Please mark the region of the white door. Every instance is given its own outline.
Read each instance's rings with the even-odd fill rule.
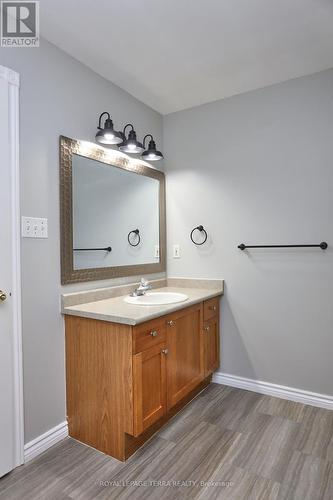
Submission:
[[[21,347],[20,306],[19,230],[18,194],[18,75],[10,70],[0,66],[0,198],[1,202],[0,225],[0,389],[0,477],[8,472],[23,461],[22,451],[23,446],[22,413]]]

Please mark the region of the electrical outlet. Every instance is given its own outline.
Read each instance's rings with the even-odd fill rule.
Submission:
[[[160,254],[159,256],[159,245],[155,245],[154,250],[154,256],[155,258],[159,258]]]
[[[173,244],[173,258],[180,258],[180,246],[179,244],[175,244],[174,246]]]
[[[48,238],[48,220],[45,218],[38,218],[22,216],[22,237],[27,238]]]

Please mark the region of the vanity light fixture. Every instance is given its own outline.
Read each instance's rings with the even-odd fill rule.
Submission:
[[[113,127],[113,123],[109,113],[104,111],[99,117],[98,130],[95,137],[96,141],[97,142],[104,145],[112,145],[119,144],[123,142],[123,138],[121,132],[115,131]],[[107,117],[104,123],[104,127],[101,126],[101,120],[104,115],[108,116]]]
[[[146,148],[145,143],[146,138],[149,137],[151,138],[149,142],[148,149],[147,149],[142,153],[141,158],[149,162],[150,161],[157,161],[163,159],[163,154],[159,151],[156,150],[156,144],[151,134],[147,134],[144,138],[143,140],[143,144],[144,148]]]
[[[125,126],[122,133],[123,137],[123,142],[118,146],[120,151],[127,153],[136,153],[138,154],[143,152],[144,148],[142,144],[138,141],[137,140],[136,133],[132,124],[128,122]],[[126,131],[127,127],[131,127],[131,129],[128,135],[128,138],[126,138]]]

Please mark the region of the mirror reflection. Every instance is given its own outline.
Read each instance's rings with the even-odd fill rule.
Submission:
[[[72,155],[73,251],[73,260],[74,270],[105,267],[124,266],[155,263],[159,262],[159,180],[75,154]]]

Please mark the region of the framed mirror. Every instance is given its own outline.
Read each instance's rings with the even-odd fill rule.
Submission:
[[[132,158],[122,153],[90,143],[60,136],[60,207],[61,229],[61,283],[65,284],[135,275],[141,275],[165,271],[165,233],[166,229],[165,216],[165,179],[163,173],[150,167],[146,162]]]

